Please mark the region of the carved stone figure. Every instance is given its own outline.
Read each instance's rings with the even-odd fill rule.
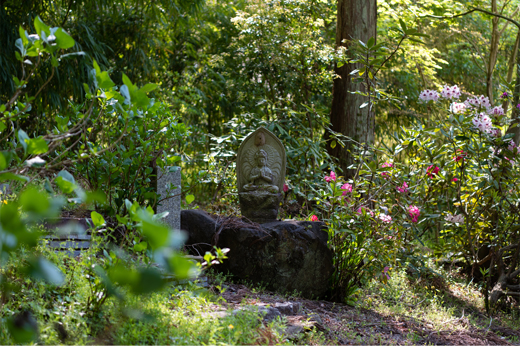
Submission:
[[[237,182],[242,215],[253,221],[262,223],[276,220],[278,212],[278,207],[282,197],[281,193],[285,179],[285,173],[286,161],[285,150],[280,140],[265,128],[261,127],[247,137],[243,142],[239,149],[237,156]]]

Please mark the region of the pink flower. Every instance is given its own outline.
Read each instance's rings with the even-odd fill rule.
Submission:
[[[520,105],[519,103],[516,107],[519,109],[520,109]]]
[[[342,188],[340,189],[345,190],[342,193],[343,197],[344,196],[348,193],[351,193],[352,191],[352,185],[348,183],[346,183],[340,187]]]
[[[335,181],[336,181],[336,177],[335,172],[331,171],[330,174],[330,176],[325,176],[324,180],[328,182]]]
[[[389,267],[387,266],[385,266],[383,270],[383,276],[384,274],[386,278],[389,279],[390,279],[390,276],[388,275]]]
[[[457,182],[458,181],[458,177],[457,179],[456,177],[452,179],[452,182]]]
[[[496,116],[505,115],[504,110],[502,106],[495,106],[489,113],[493,115]]]
[[[412,218],[412,222],[417,223],[420,215],[420,211],[418,207],[413,205],[412,205],[408,207],[408,212],[411,218]]]
[[[467,152],[466,154],[462,149],[457,149],[456,152],[457,156],[453,158],[457,162],[461,160],[465,160],[463,159],[467,156]]]
[[[492,122],[488,115],[484,113],[482,113],[475,115],[475,116],[472,120],[473,125],[478,128],[481,132],[489,132],[489,131],[492,127]]]
[[[408,184],[405,182],[403,182],[402,186],[397,186],[396,189],[401,193],[407,193],[409,191],[408,188]]]
[[[362,214],[363,212],[363,210],[367,213],[371,215],[373,218],[374,214],[373,211],[369,210],[371,209],[366,208],[363,206],[362,206],[358,208],[357,211],[358,214]]]
[[[310,221],[315,221],[313,222],[319,221],[318,217],[316,215],[312,215],[310,219]]]
[[[509,96],[507,92],[505,92],[499,97],[502,98],[507,98]]]
[[[434,175],[438,174],[439,171],[439,167],[431,165],[431,166],[428,167],[427,170],[426,174],[431,178],[433,178]]]
[[[289,189],[287,184],[284,184],[283,189],[283,190],[285,193],[288,192]]]
[[[384,168],[388,168],[386,167],[392,168],[393,166],[393,164],[389,162],[386,162],[382,164],[383,169]]]
[[[384,214],[380,214],[379,217],[380,220],[385,223],[391,223],[392,221],[392,217],[388,215]]]

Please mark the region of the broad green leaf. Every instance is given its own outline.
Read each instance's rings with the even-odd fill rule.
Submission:
[[[141,268],[138,270],[139,278],[130,288],[134,294],[145,294],[150,293],[156,291],[160,289],[164,286],[165,282],[162,277],[160,272],[154,268]]]
[[[49,148],[46,142],[43,138],[44,137],[37,137],[39,138],[34,138],[27,141],[27,150],[28,154],[35,155],[37,155],[45,153],[49,150]]]
[[[104,225],[105,225],[105,221],[102,215],[101,215],[95,211],[93,211],[91,212],[91,216],[94,226],[96,227],[100,227]]]
[[[5,170],[7,167],[7,161],[2,153],[0,151],[0,170]]]
[[[26,140],[29,140],[29,138],[26,132],[22,130],[19,130],[18,132],[18,136],[19,142],[22,146],[24,148],[24,152],[28,151],[27,150],[27,145]]]
[[[63,170],[58,173],[58,177],[64,177],[62,178],[70,182],[75,184],[75,180],[73,176],[68,171],[64,170]]]
[[[76,187],[75,183],[73,183],[67,180],[63,177],[62,176],[58,176],[55,180],[55,182],[62,192],[66,194],[72,193],[76,188]]]
[[[151,92],[151,91],[155,90],[158,86],[157,84],[149,83],[148,83],[139,90],[145,93]]]
[[[142,228],[143,234],[149,242],[152,249],[156,249],[167,245],[169,235],[170,231],[167,227],[154,222],[144,221],[143,219],[142,224]]]
[[[75,43],[74,39],[69,35],[61,28],[57,28],[59,29],[55,32],[56,42],[59,47],[59,48],[66,49],[73,47]]]
[[[194,195],[190,195],[192,194],[186,196],[186,200],[187,204],[191,204],[195,199]]]
[[[50,27],[45,24],[44,24],[39,16],[37,16],[34,20],[34,26],[38,35],[41,35],[43,31],[48,37],[50,34]]]
[[[7,126],[2,122],[0,122],[0,132],[1,132],[7,128]]]
[[[29,262],[31,267],[29,268],[31,276],[45,281],[50,284],[59,285],[63,284],[64,280],[64,274],[53,264],[49,261],[44,258],[40,257]]]
[[[21,175],[17,175],[13,173],[9,172],[5,173],[1,173],[0,176],[0,182],[4,181],[8,181],[10,180],[26,182],[30,180],[29,178]]]
[[[43,214],[48,211],[50,206],[50,202],[49,197],[46,192],[39,191],[36,187],[31,186],[22,192],[19,197],[19,202],[21,206],[23,211],[29,212],[33,212],[39,214]]]

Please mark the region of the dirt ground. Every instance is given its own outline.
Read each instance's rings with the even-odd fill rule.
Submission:
[[[240,284],[230,283],[218,286],[210,286],[210,290],[224,298],[221,306],[215,305],[215,310],[242,309],[246,306],[253,306],[264,307],[273,306],[277,303],[293,303],[297,308],[297,312],[283,315],[287,325],[286,337],[296,343],[319,343],[349,345],[399,344],[406,345],[520,345],[520,331],[507,328],[495,320],[487,327],[477,328],[469,324],[468,315],[482,314],[477,311],[462,313],[461,317],[446,321],[442,323],[442,328],[437,328],[425,321],[404,316],[384,316],[374,311],[326,301],[309,300],[300,298],[282,296],[271,292],[252,289]],[[305,337],[310,333],[314,333],[317,337],[313,338]],[[488,323],[489,319],[482,316],[482,323]]]

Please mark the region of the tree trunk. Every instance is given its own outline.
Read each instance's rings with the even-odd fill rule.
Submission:
[[[333,98],[330,116],[332,130],[340,133],[360,143],[372,143],[374,138],[374,127],[373,116],[368,112],[373,112],[370,106],[360,109],[360,105],[367,102],[367,98],[351,93],[359,90],[365,92],[363,85],[352,82],[350,73],[355,69],[361,68],[360,64],[346,64],[339,68],[335,67],[335,72],[338,76],[333,82]],[[352,40],[366,42],[372,37],[376,38],[377,18],[377,0],[338,0],[337,11],[336,48],[341,46],[346,47],[348,56],[351,56],[348,50]],[[328,140],[328,153],[337,158],[340,166],[345,176],[351,177],[353,173],[346,168],[353,163],[353,146],[349,142],[344,148],[340,145],[331,146],[330,134],[327,134]]]

